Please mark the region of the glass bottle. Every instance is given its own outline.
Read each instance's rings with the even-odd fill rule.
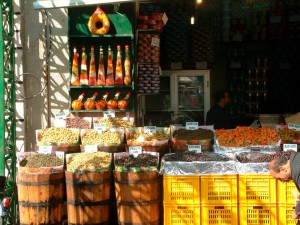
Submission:
[[[102,46],[100,46],[99,60],[98,75],[97,81],[97,85],[105,85],[105,76],[104,61],[104,55]]]
[[[94,50],[94,46],[91,46],[90,59],[89,76],[89,80],[88,85],[91,86],[96,86],[96,78],[97,78],[96,74],[95,59]]]
[[[116,72],[115,79],[115,85],[123,85],[123,74],[122,57],[121,48],[119,44],[117,47],[117,54],[116,67],[115,74]]]
[[[107,86],[113,86],[114,84],[114,77],[113,64],[113,60],[112,51],[110,46],[108,46],[108,53],[107,68],[106,85]]]
[[[71,86],[79,86],[80,84],[78,69],[78,55],[76,46],[74,46],[73,51],[72,69],[71,82]]]
[[[87,57],[85,52],[85,48],[83,45],[82,50],[81,66],[80,79],[80,85],[88,85],[88,81],[87,66],[87,62],[86,64]]]
[[[132,81],[131,80],[131,67],[130,54],[129,47],[127,44],[125,47],[125,55],[124,68],[125,72],[124,79],[124,84],[127,85],[131,85]]]

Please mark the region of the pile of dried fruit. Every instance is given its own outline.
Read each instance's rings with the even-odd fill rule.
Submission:
[[[266,153],[262,153],[258,152],[257,153],[253,152],[243,152],[237,155],[236,158],[239,162],[244,163],[255,163],[270,162],[275,158],[279,157],[280,156],[284,157],[287,159],[289,159],[292,154],[296,154],[296,152],[291,150],[287,150],[289,151],[278,151],[275,153],[270,154]]]
[[[41,130],[41,131],[38,135],[38,141],[41,142],[47,142],[62,143],[66,143],[71,144],[78,143],[79,139],[79,133],[67,128],[60,128],[50,127],[52,128],[48,128]]]
[[[228,161],[231,159],[225,155],[220,154],[216,153],[208,152],[198,153],[194,151],[183,151],[181,152],[177,152],[172,154],[168,154],[163,157],[164,161],[177,161],[192,162],[201,161],[199,162],[216,161]]]
[[[103,152],[89,153],[85,152],[83,153],[74,154],[68,159],[67,166],[67,170],[70,172],[82,171],[87,172],[101,171],[109,169],[111,161],[111,154],[109,153]]]
[[[22,167],[35,168],[48,167],[52,167],[61,166],[64,164],[64,160],[55,155],[49,154],[33,153],[20,161],[19,165]]]
[[[117,132],[111,131],[98,132],[93,130],[85,134],[81,137],[82,144],[85,145],[103,144],[106,146],[116,145],[120,145],[122,141],[121,134]]]
[[[193,130],[179,129],[174,131],[173,134],[173,138],[177,140],[202,140],[214,138],[214,134],[212,130],[205,129],[199,128],[197,130]]]
[[[66,128],[71,128],[86,129],[90,129],[91,127],[91,123],[83,118],[79,117],[72,118],[68,117],[67,119],[66,117]]]
[[[132,155],[124,156],[120,158],[115,160],[115,166],[123,167],[128,169],[132,167],[156,167],[158,162],[158,158],[157,156],[145,153],[141,153],[143,154],[139,154],[136,158]]]
[[[281,142],[284,143],[292,142],[296,140],[299,140],[300,138],[300,131],[297,131],[289,129],[281,129],[280,131],[279,129],[279,133],[281,140]]]
[[[128,128],[133,127],[133,123],[130,122],[122,119],[120,118],[115,117],[113,118],[101,118],[96,121],[95,122],[95,123],[106,124],[106,128],[114,127],[119,128]]]
[[[218,140],[220,146],[227,147],[239,147],[254,146],[271,145],[275,145],[279,140],[279,136],[278,132],[273,129],[269,128],[257,128],[249,127],[239,126],[232,130],[220,129],[215,130],[216,135],[216,139]]]
[[[153,141],[158,141],[167,140],[169,138],[167,133],[161,132],[157,132],[153,134],[141,133],[134,133],[128,136],[127,141],[132,142],[136,142]]]

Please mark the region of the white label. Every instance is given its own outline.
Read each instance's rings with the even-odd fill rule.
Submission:
[[[65,128],[66,126],[66,120],[64,119],[59,118],[55,118],[53,122],[54,122],[54,127]]]
[[[188,145],[188,151],[192,151],[201,152],[201,145]]]
[[[189,130],[197,130],[198,128],[198,122],[186,122],[186,129]]]
[[[290,122],[288,125],[288,129],[295,130],[297,131],[300,130],[300,125],[296,124],[292,124]]]
[[[167,24],[168,18],[166,14],[167,13],[163,13],[162,20],[165,26]]]
[[[181,70],[182,68],[182,63],[171,63],[171,70]]]
[[[60,113],[55,114],[55,118],[58,119],[66,119],[66,114],[62,111],[58,112]]]
[[[297,152],[297,144],[283,144],[283,151],[285,151],[292,150]]]
[[[129,154],[136,158],[138,155],[142,153],[142,147],[140,146],[129,146]]]
[[[109,111],[104,111],[103,114],[104,118],[114,118],[115,116],[115,111],[113,110],[107,110]]]
[[[106,130],[106,124],[102,123],[94,123],[94,130],[95,130],[100,133],[101,133]]]
[[[84,151],[87,152],[94,153],[98,151],[98,149],[97,145],[85,145],[84,147]]]
[[[145,126],[144,129],[144,133],[149,134],[155,134],[156,132],[156,126]]]
[[[52,150],[52,146],[39,146],[38,152],[44,154],[51,154]]]
[[[151,45],[156,47],[160,47],[160,39],[158,38],[152,38],[151,43]]]

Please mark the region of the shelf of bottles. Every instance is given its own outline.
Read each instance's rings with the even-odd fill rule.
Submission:
[[[246,93],[247,97],[246,101],[247,109],[247,114],[252,115],[256,115],[259,113],[263,103],[267,100],[268,96],[267,79],[268,67],[267,62],[267,58],[263,59],[257,59],[257,63],[255,67],[256,68],[250,69],[248,71],[248,75],[246,79]]]
[[[110,110],[132,112],[135,110],[135,97],[129,95],[134,95],[134,43],[134,38],[132,26],[134,4],[130,3],[125,3],[120,5],[117,10],[114,5],[103,5],[102,9],[106,14],[110,22],[109,30],[104,34],[92,34],[89,27],[88,22],[92,15],[97,11],[95,6],[82,7],[69,9],[69,29],[70,73],[70,83],[69,87],[70,101],[70,112],[94,112]],[[121,102],[125,99],[126,103],[119,106],[115,103]],[[105,107],[100,102],[106,102]],[[110,106],[109,103],[114,103]]]

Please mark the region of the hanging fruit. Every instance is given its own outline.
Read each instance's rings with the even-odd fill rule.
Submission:
[[[115,95],[114,99],[109,100],[107,103],[107,108],[113,110],[117,109],[118,105],[117,101],[120,94],[120,92],[117,92]]]
[[[75,110],[81,110],[83,105],[83,102],[82,101],[85,95],[85,93],[82,93],[76,100],[72,101],[71,106],[72,109]]]
[[[101,110],[105,110],[107,107],[107,98],[109,94],[109,92],[107,92],[103,95],[103,99],[97,101],[95,105],[96,109]]]
[[[102,9],[101,9],[99,5],[90,17],[88,23],[88,27],[91,33],[94,34],[101,35],[105,34],[109,31],[110,27],[110,23],[109,19]]]
[[[98,92],[95,92],[92,97],[87,99],[84,103],[84,108],[87,110],[91,110],[95,109],[95,100],[98,95]]]
[[[118,102],[118,108],[121,110],[126,110],[128,107],[128,100],[131,94],[131,92],[129,91],[124,99],[123,99],[119,101]]]

